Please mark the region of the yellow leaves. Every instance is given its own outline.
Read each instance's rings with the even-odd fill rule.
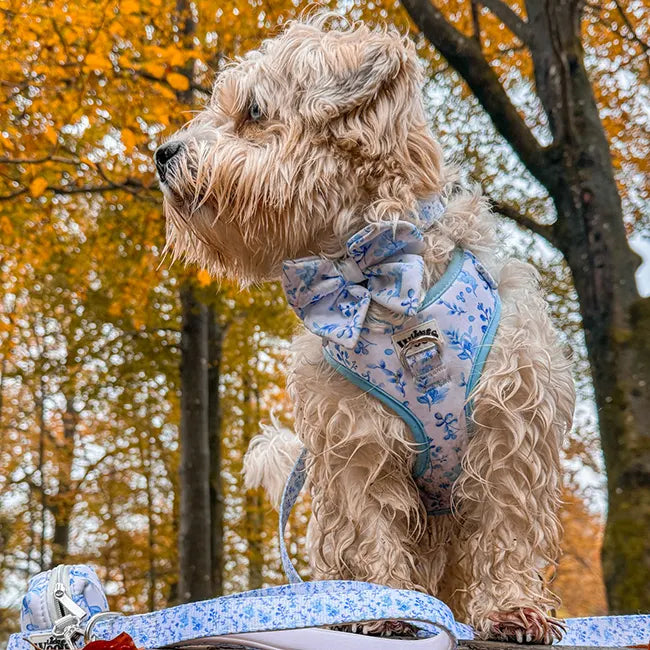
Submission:
[[[129,129],[122,129],[121,134],[121,139],[127,151],[131,151],[135,147],[137,143],[137,138],[133,131]]]
[[[120,3],[120,12],[123,14],[133,14],[138,13],[141,7],[140,3],[136,0],[125,0]]]
[[[110,315],[114,317],[119,317],[122,313],[122,304],[118,301],[116,301],[111,303],[108,309],[109,316]]]
[[[211,284],[212,280],[210,275],[207,270],[202,269],[197,272],[197,278],[198,282],[201,287],[206,287]]]
[[[188,60],[197,55],[196,51],[181,49],[175,46],[170,46],[164,50],[163,55],[170,66],[174,67],[184,65]]]
[[[37,177],[30,183],[29,188],[30,193],[33,198],[38,198],[44,193],[47,188],[48,184],[47,180],[41,177]]]
[[[156,84],[155,88],[158,93],[164,98],[172,101],[176,99],[176,95],[173,90],[171,90],[168,86],[160,84]],[[168,119],[160,119],[160,121],[166,124],[169,124],[169,117],[167,114],[166,116],[164,116]]]
[[[148,48],[147,53],[151,60],[144,62],[140,65],[140,70],[157,79],[161,79],[166,78],[169,84],[176,90],[186,90],[189,86],[184,75],[172,71],[168,72],[170,68],[178,67],[184,65],[186,62],[197,54],[195,51],[182,49],[176,46],[171,46],[164,48],[154,47]]]
[[[113,36],[117,36],[122,37],[125,33],[125,29],[121,22],[117,21],[113,21],[108,28],[108,33]]]
[[[52,127],[48,126],[43,134],[46,139],[53,145],[57,143],[58,139],[58,134],[56,130]]]
[[[174,89],[179,91],[183,91],[188,90],[190,85],[187,77],[181,74],[173,72],[167,73],[166,79],[170,86]]]
[[[109,58],[102,54],[93,54],[91,53],[86,56],[84,61],[84,65],[88,68],[95,70],[103,71],[107,71],[112,70],[112,64]]]
[[[7,235],[13,235],[13,226],[11,222],[7,216],[2,216],[0,219],[0,233]]]
[[[158,79],[162,79],[164,77],[167,67],[164,63],[159,62],[149,62],[145,63],[141,66],[141,70]]]

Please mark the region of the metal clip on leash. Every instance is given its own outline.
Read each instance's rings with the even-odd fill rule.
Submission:
[[[88,616],[88,612],[78,605],[67,595],[63,586],[59,590],[58,585],[54,595],[64,615],[55,621],[51,630],[31,633],[24,638],[37,650],[77,650],[93,640],[92,631],[96,623],[104,619],[122,616],[122,614],[114,612],[100,612],[90,617],[86,623],[82,624],[83,619]]]
[[[107,611],[109,612],[100,612],[92,616],[88,621],[85,626],[84,635],[84,645],[85,645],[92,641],[97,640],[93,635],[92,631],[96,623],[100,621],[123,616],[124,615],[120,613],[114,612]]]

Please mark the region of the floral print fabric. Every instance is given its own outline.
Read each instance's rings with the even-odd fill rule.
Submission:
[[[23,598],[21,612],[21,629],[24,633],[51,629],[54,620],[59,617],[52,600],[53,580],[57,579],[65,582],[72,600],[91,616],[108,610],[108,603],[99,579],[95,572],[91,567],[84,565],[67,565],[39,573],[30,579],[27,595]]]
[[[449,608],[434,597],[412,591],[398,590],[362,582],[323,581],[267,588],[170,608],[146,614],[122,617],[98,622],[93,631],[95,638],[109,640],[124,632],[131,636],[138,647],[148,649],[174,645],[211,636],[316,627],[362,621],[391,619],[412,621],[419,629],[422,637],[443,633],[453,639],[473,639],[471,627],[457,622]],[[566,634],[560,645],[605,646],[629,646],[646,644],[650,636],[650,615],[568,619]],[[15,634],[10,637],[7,650],[34,650],[22,634]],[[30,602],[37,595],[28,593],[27,598]]]
[[[469,396],[476,383],[495,334],[500,312],[500,301],[495,282],[471,252],[457,250],[446,272],[429,292],[413,316],[400,326],[387,325],[383,328],[362,328],[354,346],[350,348],[330,339],[325,339],[323,349],[326,360],[348,379],[374,395],[401,416],[410,425],[415,441],[422,447],[414,467],[414,475],[427,511],[431,516],[450,512],[451,488],[460,471],[460,463],[468,443]],[[413,337],[423,337],[432,331],[440,344],[419,350],[405,359],[395,342],[403,331],[414,332]]]
[[[288,302],[308,329],[318,335],[337,342],[348,349],[354,347],[363,331],[365,319],[371,300],[397,313],[409,315],[415,314],[420,303],[424,264],[421,256],[423,235],[419,228],[408,221],[370,223],[346,242],[346,256],[340,260],[314,256],[286,261],[283,266],[282,282]],[[427,228],[444,209],[442,202],[436,199],[421,206],[420,220]]]

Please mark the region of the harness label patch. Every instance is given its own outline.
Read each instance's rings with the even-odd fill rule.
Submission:
[[[420,349],[425,346],[430,347],[433,345],[441,345],[444,339],[436,320],[435,319],[422,323],[420,323],[392,335],[392,342],[394,347],[400,356],[408,350]]]
[[[443,336],[436,321],[432,320],[419,324],[393,335],[392,340],[394,347],[398,353],[402,366],[409,371],[413,378],[415,386],[420,393],[425,393],[435,387],[444,385],[449,379],[449,373],[442,357],[443,347]]]

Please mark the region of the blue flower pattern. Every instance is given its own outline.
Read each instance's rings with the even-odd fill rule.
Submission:
[[[356,375],[380,398],[399,414],[401,409],[406,410],[421,423],[423,432],[413,431],[416,442],[423,444],[425,458],[418,462],[425,469],[415,477],[428,513],[432,515],[449,512],[451,488],[460,471],[460,464],[468,442],[466,403],[470,378],[485,336],[495,318],[499,299],[497,290],[482,279],[477,258],[465,250],[456,275],[434,299],[424,299],[424,307],[417,307],[414,316],[403,325],[403,330],[434,319],[444,336],[441,350],[431,348],[411,357],[410,368],[404,368],[399,354],[395,354],[390,337],[401,330],[391,325],[377,329],[366,328],[354,349],[347,349],[331,336],[324,341],[325,356]],[[439,373],[441,358],[448,371],[447,375]],[[402,301],[409,301],[408,292]]]
[[[454,417],[454,413],[447,413],[444,417],[441,413],[437,412],[433,415],[436,423],[435,427],[442,427],[445,433],[443,440],[454,440],[457,438],[458,428],[458,418]]]
[[[75,603],[79,605],[91,615],[108,610],[108,604],[98,577],[93,569],[85,565],[69,565],[63,575],[68,584],[69,593]],[[30,579],[27,593],[23,599],[21,610],[21,629],[25,632],[31,632],[49,630],[53,627],[46,603],[50,578],[52,570],[37,574]]]
[[[416,313],[421,300],[424,263],[420,254],[423,236],[417,225],[404,221],[371,223],[346,242],[347,255],[337,260],[315,257],[286,261],[283,266],[282,282],[289,303],[308,329],[320,336],[351,348],[356,346],[371,300],[395,312],[410,316]]]
[[[137,647],[146,648],[170,646],[207,637],[302,628],[310,628],[372,620],[403,620],[416,621],[419,639],[441,634],[448,636],[451,647],[459,639],[474,639],[474,632],[470,626],[457,622],[448,606],[434,597],[419,592],[395,589],[370,583],[347,581],[317,581],[290,584],[244,592],[164,609],[159,611],[98,621],[93,631],[98,640],[111,640],[124,631],[132,637]],[[645,644],[650,636],[650,614],[566,619],[566,635],[558,645],[591,646],[639,646]],[[92,583],[93,597],[87,596],[88,601],[106,602],[103,590],[92,567],[79,565],[75,576],[70,573],[72,594],[87,593]],[[24,601],[36,603],[44,595],[49,575],[45,571],[31,579]],[[33,650],[22,634],[12,634],[6,650]],[[33,630],[51,629],[41,627],[34,623]],[[21,629],[28,631],[24,620]]]
[[[431,407],[442,401],[448,393],[449,388],[443,387],[434,387],[422,395],[417,397],[417,401],[422,404],[426,404],[431,412]]]
[[[389,368],[384,360],[381,360],[378,365],[369,364],[368,369],[380,369],[388,378],[389,383],[394,384],[401,396],[406,396],[405,389],[406,383],[404,380],[404,371],[401,367],[394,369]]]

